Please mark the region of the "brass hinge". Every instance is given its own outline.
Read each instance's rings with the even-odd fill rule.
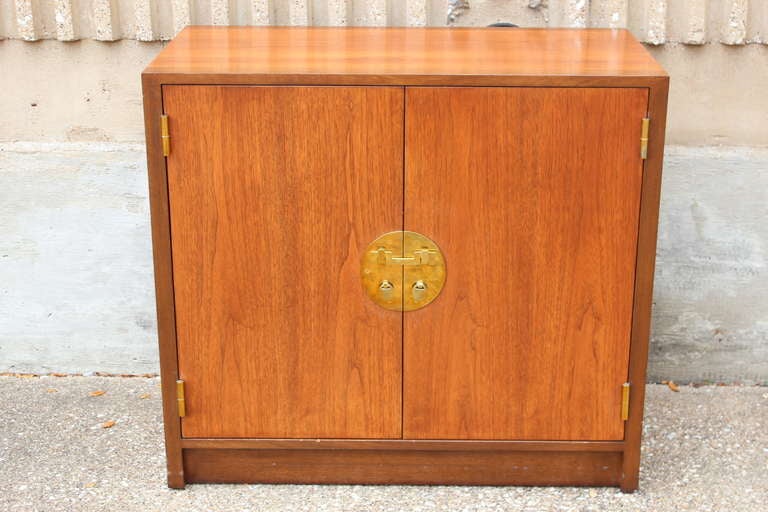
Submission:
[[[622,384],[621,413],[621,419],[625,421],[629,419],[629,410],[630,388],[630,382],[626,382]]]
[[[640,151],[641,159],[647,159],[648,145],[649,130],[650,118],[642,118],[642,128],[640,142]]]
[[[163,114],[160,119],[161,119],[161,136],[163,156],[168,156],[170,152],[170,138],[168,124],[168,116]]]
[[[186,413],[185,400],[185,382],[182,380],[176,380],[177,408],[179,417],[185,417]]]

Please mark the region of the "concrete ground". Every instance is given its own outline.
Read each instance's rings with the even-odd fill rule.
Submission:
[[[272,511],[360,511],[435,510],[468,511],[504,510],[517,511],[697,511],[759,512],[768,510],[768,387],[680,387],[679,393],[658,385],[649,385],[640,492],[627,496],[615,489],[480,487],[229,485],[191,485],[182,491],[169,490],[165,485],[159,379],[153,378],[53,377],[28,378],[0,376],[0,511],[70,511],[75,510],[144,511],[249,510]],[[105,422],[115,422],[111,428],[102,428]],[[98,396],[90,396],[93,391],[105,391]]]

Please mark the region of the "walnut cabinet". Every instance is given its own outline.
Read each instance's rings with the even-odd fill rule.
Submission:
[[[165,427],[169,486],[192,482],[419,483],[434,484],[615,485],[630,491],[638,486],[642,413],[668,77],[626,30],[250,28],[191,27],[172,40],[143,74]]]

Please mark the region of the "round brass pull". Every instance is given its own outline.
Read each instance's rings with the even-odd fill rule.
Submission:
[[[361,277],[364,290],[371,300],[380,306],[390,310],[410,311],[422,308],[435,300],[442,290],[446,277],[446,268],[444,256],[435,242],[418,233],[407,231],[396,231],[382,235],[368,245],[363,254],[361,264]]]

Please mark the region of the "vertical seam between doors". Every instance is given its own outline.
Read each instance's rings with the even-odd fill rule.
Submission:
[[[406,190],[406,164],[407,116],[406,112],[407,104],[407,87],[403,86],[402,90],[403,94],[402,107],[402,169],[401,222],[401,232],[405,232]],[[401,413],[400,438],[404,440],[404,429],[405,381],[405,312],[401,310]],[[405,295],[405,268],[401,266],[401,284],[402,288],[401,299],[404,305]],[[404,252],[404,235],[403,233],[401,244]]]

